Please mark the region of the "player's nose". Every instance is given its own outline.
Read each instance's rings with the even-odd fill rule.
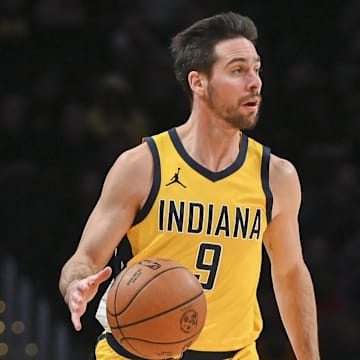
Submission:
[[[248,74],[248,80],[247,84],[248,90],[252,92],[252,93],[256,92],[260,92],[262,85],[262,81],[258,72],[254,71],[250,71]]]

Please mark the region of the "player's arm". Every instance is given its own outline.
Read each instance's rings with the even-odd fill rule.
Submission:
[[[111,269],[106,266],[120,241],[132,224],[137,213],[145,201],[151,188],[152,178],[152,157],[147,144],[142,144],[137,147],[122,154],[116,161],[108,173],[104,182],[102,191],[97,203],[90,215],[84,229],[76,251],[64,265],[60,274],[59,287],[62,294],[69,307],[75,329],[81,330],[80,317],[84,314],[88,302],[92,300],[96,293],[100,284],[111,276]]]
[[[281,318],[295,353],[297,360],[316,360],[320,359],[318,341],[317,312],[312,279],[303,258],[299,232],[298,218],[301,201],[301,190],[297,172],[291,163],[272,155],[270,163],[270,185],[273,195],[273,218],[264,235],[264,243],[271,262],[271,272],[274,290]]]

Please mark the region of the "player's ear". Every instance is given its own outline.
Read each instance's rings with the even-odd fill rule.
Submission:
[[[192,91],[197,94],[201,96],[203,95],[207,86],[207,78],[202,74],[197,71],[190,71],[188,75],[188,79],[189,85]]]

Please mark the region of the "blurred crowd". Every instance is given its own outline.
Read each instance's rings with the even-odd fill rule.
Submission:
[[[0,251],[15,255],[22,269],[34,279],[38,292],[51,300],[58,316],[67,320],[68,315],[57,289],[59,270],[76,246],[86,219],[98,196],[106,173],[118,155],[124,150],[140,142],[142,137],[176,125],[185,120],[189,112],[189,106],[174,78],[168,46],[175,33],[199,18],[223,11],[232,10],[251,16],[256,23],[259,31],[258,49],[263,61],[264,100],[259,126],[249,134],[273,148],[274,153],[289,159],[296,165],[302,182],[303,200],[300,218],[304,254],[314,280],[318,304],[321,347],[324,359],[357,359],[360,348],[360,215],[359,158],[360,123],[357,118],[360,111],[360,3],[355,0],[337,2],[313,1],[297,2],[289,6],[287,2],[234,1],[166,0],[114,0],[100,1],[62,0],[1,0],[0,5],[0,121],[2,224],[5,234],[0,244]],[[279,319],[269,279],[268,261],[264,257],[264,269],[259,294],[265,320],[264,334],[259,344],[265,360],[292,360]],[[86,315],[85,323],[94,330],[90,335],[94,337],[99,329],[91,315]],[[90,350],[93,339],[88,335],[73,335]]]

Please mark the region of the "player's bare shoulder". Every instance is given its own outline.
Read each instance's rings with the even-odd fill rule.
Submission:
[[[294,165],[288,160],[272,154],[270,160],[269,182],[273,197],[274,202],[273,207],[273,216],[277,214],[281,210],[288,209],[294,207],[296,208],[300,206],[301,198],[301,188],[298,173]]]
[[[125,151],[119,156],[114,164],[115,167],[125,167],[132,171],[141,171],[145,169],[146,173],[150,167],[150,171],[152,167],[152,157],[151,152],[148,145],[144,142],[130,149]]]
[[[113,194],[119,194],[123,197],[137,201],[141,204],[145,201],[151,188],[153,176],[153,161],[151,151],[146,143],[141,143],[141,144],[123,152],[116,160],[109,171],[105,180],[104,187],[111,188]]]

